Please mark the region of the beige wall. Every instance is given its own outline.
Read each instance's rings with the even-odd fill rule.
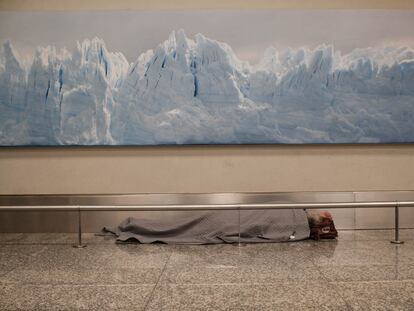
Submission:
[[[45,193],[191,192],[245,191],[349,190],[414,190],[414,145],[349,145],[335,146],[219,146],[128,148],[42,148],[0,149],[0,194]],[[37,10],[50,9],[55,10],[153,8],[264,8],[268,7],[299,8],[375,8],[414,9],[414,1],[358,0],[337,1],[329,0],[299,0],[269,1],[262,0],[240,1],[196,1],[184,0],[176,1],[160,0],[122,1],[96,0],[92,1],[22,0],[0,0],[0,10]]]
[[[289,191],[312,190],[414,190],[414,145],[344,146],[222,146],[119,148],[42,148],[0,149],[0,193],[57,193],[154,192],[210,192],[233,191]]]

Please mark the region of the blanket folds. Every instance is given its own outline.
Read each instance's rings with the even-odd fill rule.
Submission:
[[[187,212],[147,213],[141,218],[128,217],[117,228],[103,228],[103,232],[115,234],[118,242],[129,242],[134,241],[142,243],[151,243],[158,242],[170,244],[205,244],[234,243],[238,242],[239,232],[239,211],[213,211]],[[240,211],[240,241],[244,243],[279,242],[308,239],[310,232],[307,216],[305,210],[276,210]]]

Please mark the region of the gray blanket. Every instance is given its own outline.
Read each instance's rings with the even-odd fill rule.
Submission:
[[[146,214],[141,218],[134,218],[130,217],[125,220],[116,228],[104,228],[103,232],[115,234],[118,242],[127,242],[136,241],[142,243],[152,243],[157,242],[177,244],[203,244],[234,243],[238,241],[238,232],[239,222],[238,211],[207,211],[203,212],[175,212]],[[241,242],[246,243],[269,242],[280,242],[307,239],[310,232],[306,212],[302,210],[265,210],[263,211],[241,211],[240,224]]]

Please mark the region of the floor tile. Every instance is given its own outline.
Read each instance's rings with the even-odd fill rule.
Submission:
[[[45,250],[33,260],[25,264],[18,267],[1,278],[1,282],[6,283],[39,284],[152,284],[156,283],[168,259],[169,254],[158,247],[151,247],[140,245],[131,246],[127,245],[118,246],[114,245],[90,245],[84,249],[76,249],[66,245],[47,245]]]
[[[14,244],[18,245],[23,244],[43,244],[47,245],[52,244],[65,244],[72,245],[78,243],[78,233],[11,233],[0,233],[0,244]],[[105,236],[93,233],[82,233],[82,240],[83,244],[115,244],[116,240],[114,236],[107,235]]]
[[[21,310],[86,310],[90,311],[97,310],[101,311],[106,310],[144,310],[145,304],[154,286],[137,285],[115,286],[106,285],[100,286],[40,285],[0,285],[0,308],[2,311]]]
[[[395,231],[393,230],[356,230],[355,232],[355,236],[357,240],[363,241],[376,240],[385,240],[387,241],[394,240],[395,236]],[[399,233],[400,239],[401,240],[409,241],[414,240],[414,229],[400,229]]]
[[[409,280],[414,281],[414,264],[397,264],[395,268],[398,274],[398,279],[401,280]]]
[[[186,266],[182,265],[178,266],[168,264],[163,274],[160,283],[187,284],[241,284],[241,278],[240,271],[237,266],[227,265],[217,265],[211,264],[203,266],[204,265],[190,265]]]
[[[83,249],[75,249],[70,246],[76,242],[77,234],[0,234],[0,310],[129,310],[142,310],[150,298],[149,310],[350,310],[350,306],[356,310],[411,310],[414,278],[414,240],[410,237],[414,230],[402,230],[401,236],[407,241],[402,245],[389,244],[390,230],[380,231],[357,231],[340,235],[339,240],[317,241],[309,240],[292,243],[264,243],[241,246],[224,244],[218,245],[169,245],[115,244],[115,238],[83,234],[83,240],[87,247]],[[341,300],[342,295],[348,302],[348,309],[345,300]],[[157,283],[156,291],[150,294]]]
[[[221,245],[177,245],[172,248],[172,254],[169,262],[178,265],[186,265],[190,264],[199,265],[207,264],[218,265],[228,265],[232,266],[237,264],[240,259],[243,255],[244,247],[240,247],[232,245],[219,244]]]
[[[197,284],[201,285],[210,284],[269,284],[287,281],[313,281],[324,280],[323,274],[314,267],[303,267],[299,269],[287,266],[257,266],[257,267],[245,265],[239,266],[226,266],[218,265],[179,267],[168,265],[161,279],[161,283],[184,284]]]
[[[275,266],[269,265],[264,265],[262,266],[243,266],[239,267],[240,271],[241,284],[272,284],[282,282],[304,282],[321,281],[325,281],[322,273],[315,267],[296,267],[285,265],[279,265]]]
[[[18,234],[21,236],[10,242],[14,242],[12,243],[18,245],[39,244],[63,244],[68,235],[67,233],[34,233],[26,234],[28,233],[24,233],[22,234]]]
[[[238,246],[229,245],[206,245],[202,246],[180,245],[176,245],[173,249],[161,281],[167,283],[188,284],[213,284],[240,283],[240,275],[237,268],[242,254]]]
[[[368,241],[377,240],[389,241],[394,239],[395,233],[394,229],[388,229],[384,230],[338,230],[338,241],[350,240],[359,241]],[[401,240],[406,241],[410,240],[414,240],[414,229],[400,229],[399,234]]]
[[[300,245],[300,242],[295,242],[296,247],[289,246],[288,243],[258,244],[249,244],[244,246],[222,245],[210,245],[202,247],[198,246],[176,246],[170,259],[170,263],[178,265],[180,264],[187,265],[190,263],[194,265],[222,265],[226,266],[247,265],[276,265],[313,266],[312,258],[310,252],[309,246]]]
[[[45,248],[45,246],[37,245],[24,245],[26,246],[18,245],[0,245],[0,283],[2,280],[3,275],[20,266],[25,265],[36,259],[39,255]]]
[[[347,310],[346,304],[334,290],[328,286],[317,283],[282,283],[271,285],[180,285],[164,284],[157,287],[148,305],[148,310],[217,310],[316,310]]]
[[[355,230],[338,230],[338,235],[337,240],[354,240],[356,239],[355,234]]]
[[[310,267],[314,266],[312,259],[312,249],[311,245],[307,243],[296,242],[294,243],[274,243],[270,245],[262,244],[251,244],[241,249],[242,254],[240,262],[242,264],[253,266],[270,265],[275,265]]]
[[[71,268],[61,266],[54,268],[43,268],[19,267],[0,277],[0,283],[7,284],[24,284],[28,285],[43,284],[57,284],[90,285],[95,284],[100,285],[105,284],[109,284],[113,285],[118,284],[155,284],[161,275],[163,269],[159,268],[136,268],[138,267],[108,269],[104,267],[88,268]]]
[[[312,255],[314,259],[314,263],[319,266],[345,266],[368,265],[393,265],[399,263],[409,264],[414,263],[414,248],[403,246],[396,246],[384,243],[382,246],[368,245],[365,247],[338,247],[333,251],[325,251],[324,248],[315,247]]]
[[[355,266],[325,266],[319,268],[321,272],[326,279],[330,281],[346,282],[357,281],[389,281],[403,279],[409,279],[413,276],[409,274],[402,275],[400,271],[403,267],[398,267],[391,265],[357,265]]]
[[[293,280],[319,280],[322,276],[312,263],[312,259],[308,255],[303,253],[303,248],[298,244],[293,248],[285,244],[275,244],[271,245],[261,244],[243,246],[242,247],[226,245],[215,245],[199,247],[200,246],[176,246],[174,249],[162,278],[162,282],[169,283],[184,284],[188,283],[193,284],[230,284],[249,283],[251,284],[268,283],[276,281]]]
[[[116,239],[114,236],[110,235],[103,235],[92,233],[83,233],[82,236],[82,244],[87,244],[85,245],[94,244],[116,244]],[[68,244],[70,245],[79,243],[78,242],[78,234],[76,233],[66,233],[63,237],[59,239],[60,244],[61,243]]]
[[[373,310],[380,311],[396,311],[403,310],[410,311],[414,310],[414,282],[410,281],[399,282],[392,281],[388,282],[366,282],[336,283],[335,286],[341,294],[341,295],[354,310],[360,310],[369,311]]]
[[[391,244],[387,241],[373,241],[343,240],[324,240],[320,241],[313,241],[310,250],[314,252],[315,251],[322,251],[332,253],[339,250],[350,249],[371,249],[377,245],[382,248]]]
[[[22,238],[24,234],[20,233],[0,233],[0,244],[9,244],[17,241]]]

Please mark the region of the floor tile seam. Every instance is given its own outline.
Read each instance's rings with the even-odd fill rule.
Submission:
[[[392,250],[394,250],[390,244],[390,246],[386,245],[376,245],[366,246],[346,245],[342,244],[337,246],[328,248],[329,247],[321,247],[315,248],[311,250],[308,250],[308,252],[319,251],[326,251],[324,252],[333,251],[339,253],[339,252],[360,251],[370,251],[374,250],[380,252],[384,252],[382,253]],[[405,248],[411,249],[411,247],[409,246]]]
[[[376,268],[385,267],[391,267],[395,268],[395,264],[389,264],[391,263],[384,264],[380,264],[376,263],[372,264],[366,263],[368,264],[356,264],[358,265],[353,264],[335,265],[325,265],[317,264],[315,265],[319,268],[333,268],[331,267],[339,268],[343,268],[352,267],[356,268],[367,267],[378,267]],[[413,264],[401,263],[401,265],[413,265],[414,267],[414,262]]]
[[[168,269],[175,268],[185,269],[186,271],[194,269],[201,269],[199,268],[214,270],[214,269],[219,270],[248,270],[252,268],[255,269],[271,269],[281,271],[279,270],[286,271],[296,269],[308,269],[316,267],[312,263],[306,264],[288,264],[279,262],[277,263],[252,263],[257,265],[253,266],[250,264],[237,263],[236,265],[215,265],[203,263],[192,263],[192,268],[187,264],[183,264],[171,263],[168,265]]]
[[[3,284],[3,281],[1,279],[2,278],[6,276],[13,271],[19,267],[15,267],[11,269],[6,272],[2,273],[0,273],[0,280],[0,284]]]
[[[352,311],[353,309],[351,305],[348,301],[341,293],[335,284],[332,284],[333,288],[333,290],[340,298],[345,304],[348,311]],[[331,283],[325,274],[321,269],[319,266],[315,265],[315,267],[316,269],[327,284],[331,284]]]
[[[144,306],[145,307],[141,310],[146,311],[154,295],[155,291],[158,286],[163,275],[167,267],[169,261],[173,254],[173,252],[170,252],[170,253],[159,276],[149,295],[145,302]]]
[[[8,241],[9,242],[16,242],[22,240],[24,238],[24,234],[19,233],[17,233],[21,235],[20,236],[16,238],[14,238]]]
[[[16,266],[5,273],[0,275],[0,278],[6,277],[9,274],[15,270],[19,268],[20,268],[26,264],[24,263],[19,263],[21,264],[17,264]],[[42,252],[45,251],[46,247],[43,247],[42,249],[36,252],[32,253],[32,255],[37,256]],[[30,254],[25,254],[24,257],[29,258],[30,256]],[[1,280],[0,279],[0,284],[3,284]]]
[[[181,286],[232,286],[242,287],[257,286],[263,286],[268,285],[277,286],[285,284],[307,284],[309,285],[318,284],[321,282],[313,280],[308,280],[286,281],[283,280],[276,282],[250,283],[246,282],[242,283],[190,283],[162,282],[158,283],[158,285]],[[89,287],[125,287],[142,286],[147,287],[156,285],[157,283],[88,283],[31,283],[9,282],[0,283],[2,285],[6,285],[13,286],[11,285],[28,286],[44,286],[42,287],[50,286],[54,287],[55,286],[69,287],[74,286],[78,287],[82,286]],[[398,283],[414,283],[414,280],[383,280],[378,281],[327,281],[327,283],[334,284],[350,284],[348,283],[358,284],[362,283],[366,284],[389,283],[387,284]]]
[[[12,240],[1,241],[0,244],[1,245],[17,244],[21,244],[17,242],[19,241],[17,240],[12,239]]]
[[[343,242],[347,242],[345,241],[352,242],[384,242],[391,243],[389,242],[395,238],[393,237],[388,237],[390,238],[378,239],[372,239],[354,240],[340,240]],[[401,239],[405,240],[410,241],[414,240],[413,238],[409,238],[405,237],[404,238],[400,236]]]
[[[0,245],[5,245],[22,246],[27,246],[31,245],[36,246],[40,245],[51,246],[55,245],[62,246],[66,246],[66,245],[71,247],[73,245],[70,243],[41,243],[43,242],[35,243],[22,243],[8,242],[6,243],[0,243]],[[87,245],[93,245],[92,243],[88,243]],[[97,243],[96,245],[98,245]]]
[[[149,284],[139,284],[135,283],[125,284],[48,284],[32,283],[34,284],[28,283],[0,283],[0,286],[13,287],[17,286],[22,287],[48,287],[55,288],[60,287],[64,288],[77,287],[85,287],[92,288],[97,287],[104,288],[111,287],[109,288],[124,287],[132,287],[130,288],[137,287],[153,287],[155,283]]]
[[[0,285],[9,285],[30,286],[111,286],[115,287],[120,286],[153,286],[157,283],[152,282],[144,283],[77,283],[68,283],[40,282],[15,282],[1,281],[0,279]]]
[[[19,242],[19,240],[13,240],[9,241],[6,241],[0,242],[0,245],[54,245],[65,246],[63,245],[71,246],[77,243],[76,242],[76,241],[71,242],[67,241],[57,242]],[[83,238],[83,242],[87,245],[108,245],[117,246],[119,245],[114,243],[108,242],[89,242]]]
[[[395,266],[395,262],[394,262],[390,260],[384,261],[383,263],[379,263],[377,262],[372,264],[365,262],[355,262],[355,261],[352,263],[353,260],[349,259],[350,260],[345,260],[341,262],[341,260],[335,260],[336,262],[332,261],[324,263],[316,263],[315,266],[320,268],[327,267],[336,267],[340,268],[345,267],[357,267],[376,266]],[[413,265],[414,267],[414,261],[411,262],[407,261],[403,261],[406,259],[411,259],[411,257],[404,257],[402,263],[401,261],[397,264],[402,265]]]
[[[165,282],[161,281],[159,285],[166,286],[183,286],[187,287],[198,286],[203,287],[214,286],[218,287],[225,286],[242,287],[261,286],[271,286],[292,285],[299,284],[316,285],[321,283],[319,281],[299,280],[291,281],[279,280],[281,281],[274,282],[252,283],[247,282],[227,283],[191,283],[187,282],[183,283],[171,282]]]
[[[366,284],[383,283],[389,283],[387,284],[396,283],[414,283],[414,279],[400,279],[396,280],[363,280],[359,281],[355,280],[347,281],[329,281],[330,283],[345,284],[354,283],[352,284],[362,283]]]

